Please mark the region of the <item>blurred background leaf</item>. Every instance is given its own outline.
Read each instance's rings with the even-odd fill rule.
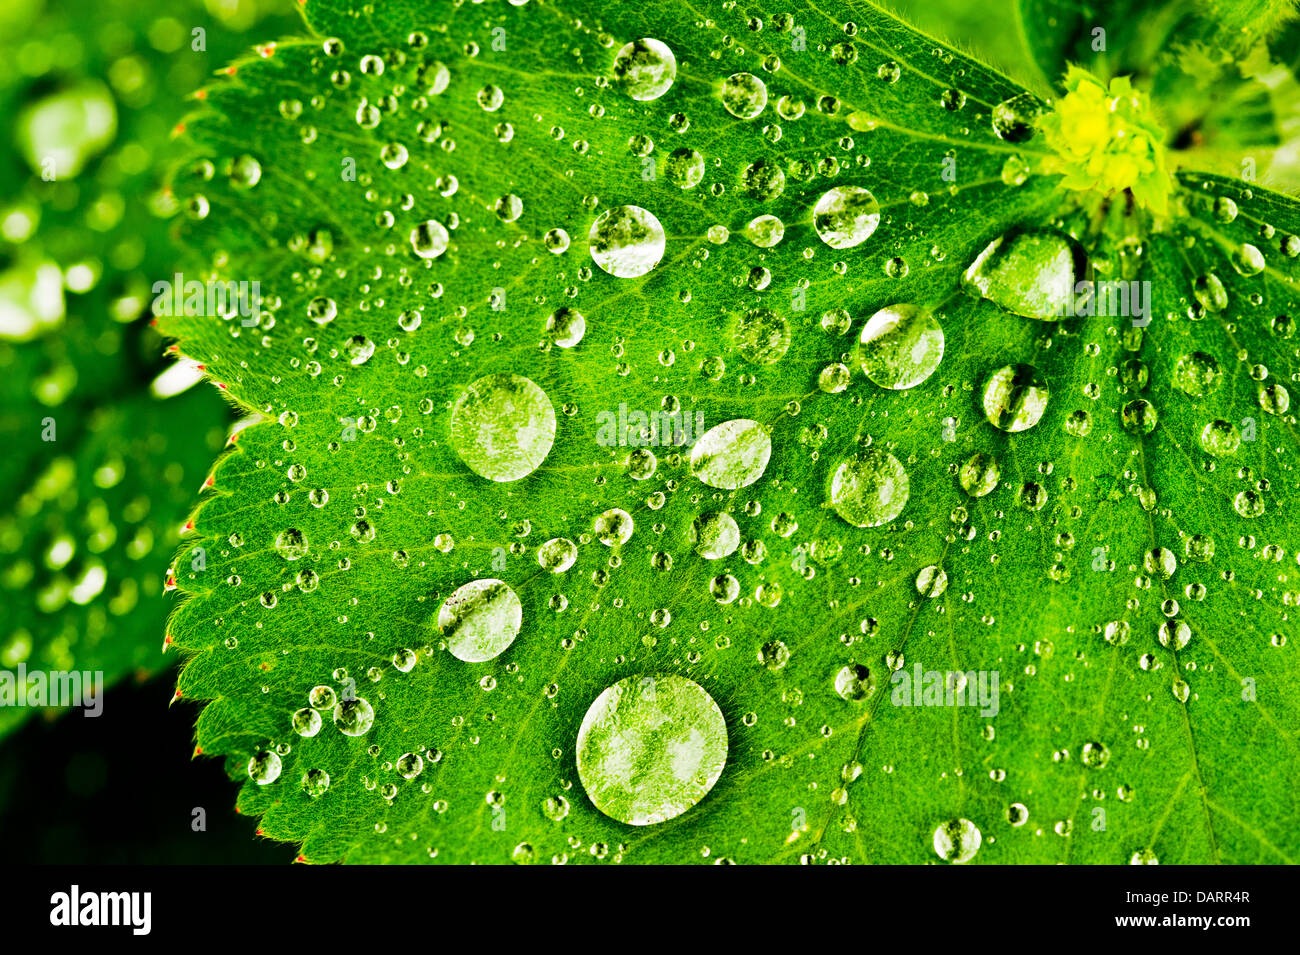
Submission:
[[[0,149],[0,402],[0,481],[6,503],[0,522],[0,667],[102,671],[106,681],[156,672],[168,662],[159,651],[168,606],[162,598],[164,570],[178,542],[188,507],[230,425],[231,414],[211,391],[185,388],[193,378],[182,365],[167,374],[162,339],[149,325],[150,286],[167,275],[169,209],[155,164],[195,90],[217,68],[260,40],[296,26],[289,0],[239,0],[233,3],[16,0],[0,13],[0,108],[10,121]],[[32,714],[32,707],[0,707],[0,736]]]

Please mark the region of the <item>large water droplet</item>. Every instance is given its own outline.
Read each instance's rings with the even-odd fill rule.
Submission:
[[[616,277],[637,277],[647,274],[662,260],[666,246],[665,232],[657,219],[652,213],[638,206],[624,205],[607,210],[596,219],[589,232],[590,254],[598,266],[607,273]]]
[[[1200,443],[1203,449],[1211,455],[1220,456],[1232,454],[1236,452],[1240,445],[1241,438],[1237,428],[1230,422],[1223,420],[1216,420],[1206,424],[1200,435]]]
[[[494,374],[479,379],[471,384],[456,401],[451,414],[451,445],[463,462],[478,475],[497,482],[516,481],[532,473],[545,460],[553,444],[556,431],[556,417],[552,404],[544,392],[530,379],[511,374]]]
[[[439,257],[446,251],[449,241],[449,233],[443,225],[435,220],[427,220],[417,225],[410,234],[410,242],[413,250],[418,257],[425,259],[431,259]]]
[[[1052,321],[1073,314],[1073,297],[1078,275],[1082,274],[1082,258],[1068,240],[1057,232],[1031,231],[1000,237],[989,244],[977,257],[963,276],[963,282],[977,290],[982,297],[1022,316]]]
[[[872,235],[880,222],[879,204],[871,192],[858,186],[837,186],[824,193],[814,207],[814,227],[822,241],[834,249],[847,249],[859,245]]]
[[[993,491],[997,486],[1001,478],[1000,464],[993,455],[976,451],[960,468],[958,478],[964,491],[974,497],[982,497]]]
[[[699,684],[674,674],[629,677],[604,690],[589,707],[578,732],[576,759],[579,778],[592,804],[607,816],[630,825],[649,825],[675,818],[699,803],[717,782],[727,760],[728,742],[725,720],[716,703]]]
[[[650,38],[643,38],[625,44],[616,55],[613,68],[614,79],[621,89],[631,98],[638,101],[651,101],[660,97],[670,89],[676,77],[676,61],[672,50],[661,41]]]
[[[725,513],[714,512],[700,515],[693,523],[690,532],[690,540],[697,554],[706,559],[720,559],[731,555],[740,546],[740,530],[734,518]]]
[[[791,334],[789,321],[764,306],[748,310],[739,320],[733,338],[741,354],[748,360],[756,364],[774,364],[784,356],[790,346]]]
[[[734,419],[718,425],[704,433],[692,448],[690,462],[691,472],[703,483],[711,487],[727,490],[735,490],[749,485],[761,478],[768,464],[772,448],[770,437],[766,429],[757,422],[749,419]]]
[[[266,785],[278,780],[282,770],[282,759],[276,752],[268,751],[260,751],[250,758],[247,768],[249,778],[259,785]]]
[[[829,493],[830,504],[845,521],[857,527],[871,527],[880,526],[896,519],[906,505],[910,491],[909,478],[901,463],[890,453],[874,449],[860,452],[839,465],[831,479]]]
[[[1022,92],[996,105],[991,114],[992,125],[995,133],[1001,140],[1017,143],[1027,141],[1034,135],[1036,122],[1042,111],[1042,105],[1038,99],[1028,92]]]
[[[580,343],[585,334],[586,324],[585,317],[576,310],[566,307],[561,307],[551,314],[546,321],[546,335],[557,347],[570,348]]]
[[[944,335],[939,323],[929,311],[916,305],[900,304],[883,308],[870,317],[860,336],[860,359],[864,372],[871,381],[883,388],[904,389],[915,387],[925,381],[939,366],[944,352]]]
[[[558,574],[567,571],[576,561],[578,554],[577,548],[573,541],[566,538],[553,538],[541,545],[537,552],[537,559],[540,566],[549,573]]]
[[[345,735],[354,737],[364,735],[373,726],[375,715],[372,705],[362,698],[340,700],[334,708],[333,720],[337,728]]]
[[[766,106],[768,97],[766,85],[761,79],[747,72],[732,74],[722,83],[721,97],[724,108],[734,117],[745,120],[754,118],[761,114]]]
[[[462,586],[445,599],[438,612],[437,624],[453,656],[465,662],[480,663],[494,658],[506,650],[518,635],[522,622],[522,606],[515,592],[501,580],[490,578],[476,580]]]
[[[1173,383],[1180,390],[1191,397],[1203,397],[1213,393],[1217,388],[1222,378],[1220,366],[1214,357],[1204,352],[1192,352],[1178,359],[1173,372]]]
[[[1004,366],[991,375],[984,389],[982,404],[987,420],[997,428],[1010,432],[1024,431],[1034,426],[1040,419],[1046,408],[1050,394],[1049,389],[1032,366],[1020,364]]]
[[[962,818],[957,818],[944,823],[937,827],[933,835],[933,846],[936,853],[947,862],[959,864],[968,862],[974,857],[982,842],[982,834],[972,821]]]

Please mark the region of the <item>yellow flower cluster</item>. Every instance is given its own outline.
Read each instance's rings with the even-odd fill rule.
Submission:
[[[1166,214],[1171,183],[1164,161],[1164,131],[1151,114],[1146,96],[1134,89],[1127,77],[1113,78],[1108,87],[1086,70],[1071,66],[1065,78],[1066,95],[1059,100],[1056,110],[1040,123],[1047,143],[1057,154],[1049,169],[1063,174],[1062,187],[1074,190],[1093,191],[1108,196],[1128,189],[1138,203],[1161,215]]]

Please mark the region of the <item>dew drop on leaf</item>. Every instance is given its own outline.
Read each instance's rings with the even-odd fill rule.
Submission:
[[[763,112],[767,103],[768,95],[765,83],[759,78],[748,72],[741,72],[732,75],[722,82],[721,97],[724,108],[734,117],[744,120],[753,119]]]
[[[734,490],[751,485],[762,477],[768,465],[772,449],[770,436],[766,428],[751,419],[733,419],[711,428],[700,437],[692,448],[690,460],[691,473],[705,485],[724,490]]]
[[[319,732],[322,725],[322,719],[316,710],[308,707],[304,707],[294,712],[291,723],[295,733],[304,737],[315,737]]]
[[[446,251],[449,241],[449,234],[446,228],[436,220],[427,220],[416,226],[410,233],[410,243],[415,254],[423,259],[433,259],[439,257]]]
[[[289,528],[280,532],[275,539],[274,548],[281,557],[288,561],[298,560],[308,552],[309,546],[307,539],[299,529]]]
[[[836,512],[851,525],[858,527],[877,527],[894,520],[902,511],[908,500],[910,489],[908,475],[900,462],[890,453],[874,449],[860,452],[839,465],[832,476],[829,491],[829,502]]]
[[[629,825],[647,826],[675,818],[699,803],[715,785],[726,763],[728,751],[727,729],[722,713],[710,695],[698,683],[674,674],[627,677],[603,691],[589,707],[578,731],[576,749],[578,775],[590,801],[605,815]]]
[[[308,700],[311,707],[321,710],[333,709],[337,701],[335,692],[331,687],[324,685],[318,685],[311,690],[308,695]]]
[[[556,419],[554,409],[545,392],[528,378],[512,374],[494,374],[476,380],[458,398],[451,412],[451,445],[463,462],[476,474],[496,482],[517,481],[535,471],[549,454],[556,435]]]
[[[935,830],[933,836],[933,848],[937,855],[945,861],[956,864],[968,863],[976,854],[982,843],[982,834],[973,822],[964,818],[957,818],[939,825]]]
[[[939,366],[944,352],[944,336],[941,326],[929,310],[909,303],[885,307],[872,315],[863,329],[860,339],[860,361],[866,376],[879,387],[899,390],[911,388],[924,382]]]
[[[1173,385],[1191,397],[1202,397],[1215,393],[1222,379],[1222,373],[1218,361],[1212,356],[1203,352],[1194,352],[1181,356],[1176,362],[1173,373]]]
[[[311,798],[318,798],[326,792],[330,785],[330,776],[325,770],[317,769],[312,769],[304,773],[301,785],[304,793]]]
[[[999,462],[993,455],[982,452],[976,452],[960,467],[958,475],[959,482],[964,491],[973,497],[983,497],[995,489],[1000,481],[1001,471]]]
[[[340,700],[333,710],[333,722],[344,735],[356,737],[366,734],[373,725],[375,716],[372,705],[362,698]]]
[[[734,518],[725,513],[715,512],[700,515],[693,521],[690,531],[690,541],[696,553],[701,557],[711,560],[719,559],[729,556],[736,551],[740,543],[740,530]]]
[[[1241,439],[1238,429],[1230,422],[1221,419],[1212,421],[1205,425],[1200,435],[1200,445],[1208,453],[1215,456],[1222,456],[1232,454],[1239,448]]]
[[[671,88],[676,76],[676,59],[671,49],[661,41],[650,38],[643,38],[625,44],[616,55],[613,68],[615,82],[631,99],[642,102],[655,100],[662,96]]]
[[[589,232],[590,255],[602,270],[615,277],[628,278],[643,276],[655,268],[663,257],[666,246],[666,238],[662,225],[652,213],[638,206],[624,205],[607,210],[596,219]]]
[[[1059,233],[1048,231],[1029,231],[996,238],[978,255],[963,276],[963,282],[977,291],[984,298],[1018,315],[1049,321],[1071,314],[1072,299],[1077,282],[1081,257],[1067,239]]]
[[[566,538],[552,538],[539,547],[537,553],[537,559],[540,566],[545,570],[553,574],[563,573],[573,566],[578,556],[578,551],[574,542]]]
[[[739,319],[733,337],[739,351],[745,359],[755,364],[768,365],[777,363],[788,351],[791,340],[791,331],[789,321],[766,307],[758,307],[748,311]]]
[[[575,310],[564,306],[555,311],[547,318],[545,332],[551,342],[561,348],[571,348],[580,343],[585,334],[586,328],[585,316]]]
[[[619,508],[613,508],[603,512],[595,518],[594,531],[598,540],[607,546],[612,547],[620,546],[630,539],[635,530],[634,520],[628,512]]]
[[[836,674],[834,680],[834,687],[837,694],[842,698],[851,702],[859,702],[868,698],[875,690],[874,678],[868,667],[860,664],[851,664],[843,667]]]
[[[1032,366],[1021,364],[1004,366],[991,375],[983,391],[982,404],[987,421],[1001,430],[1014,433],[1026,430],[1038,423],[1046,408],[1050,393],[1046,384]]]
[[[256,753],[249,761],[247,768],[249,778],[259,785],[266,785],[274,782],[279,778],[282,768],[282,761],[280,756],[272,751],[264,750]]]
[[[465,662],[478,663],[495,658],[507,649],[519,633],[522,622],[522,606],[518,597],[510,586],[497,578],[477,579],[461,586],[442,603],[437,616],[437,625],[454,657]]]
[[[813,221],[816,232],[824,243],[834,249],[844,249],[856,247],[868,239],[876,229],[880,220],[880,207],[873,194],[864,188],[856,186],[835,186],[822,195],[815,205]]]
[[[1008,142],[1018,143],[1028,141],[1035,134],[1035,124],[1042,111],[1041,103],[1030,92],[1024,92],[1015,95],[996,105],[992,111],[991,118],[993,129],[998,138]]]

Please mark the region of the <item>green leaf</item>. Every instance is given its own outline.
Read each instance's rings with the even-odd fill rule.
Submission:
[[[160,630],[167,615],[163,571],[176,549],[194,496],[225,440],[230,414],[219,398],[203,390],[172,396],[184,380],[183,367],[151,385],[166,369],[163,338],[148,324],[152,282],[170,274],[172,258],[158,173],[149,162],[187,108],[173,91],[192,88],[245,44],[237,29],[252,24],[217,20],[196,4],[96,3],[8,5],[0,45],[0,101],[15,130],[0,151],[0,396],[0,437],[6,449],[0,473],[6,503],[0,524],[0,667],[11,680],[19,670],[101,672],[105,684],[163,669]],[[0,706],[0,735],[41,707]],[[211,33],[210,52],[191,49],[191,27]],[[266,27],[265,10],[250,5],[246,14]]]
[[[1297,492],[1293,416],[1258,395],[1293,374],[1290,330],[1300,217],[1292,200],[1218,180],[1180,179],[1167,217],[1129,196],[1062,187],[1037,123],[1044,105],[1003,77],[867,4],[800,7],[789,17],[736,7],[705,14],[664,0],[617,8],[581,2],[354,8],[339,0],[306,6],[314,37],[246,62],[209,92],[175,179],[193,276],[260,283],[265,306],[259,327],[193,315],[165,323],[238,403],[264,417],[221,462],[196,522],[208,569],[176,574],[186,596],[169,629],[187,658],[179,691],[201,701],[197,743],[245,782],[238,801],[269,837],[301,843],[306,861],[963,862],[1292,861],[1300,849],[1286,810],[1297,761],[1291,512]],[[1055,319],[1073,292],[1048,278],[1150,280],[1148,325],[1115,315]],[[680,413],[691,446],[629,444],[628,414]],[[921,670],[917,693],[960,670],[971,704],[906,706],[896,677]],[[1237,243],[1269,223],[1258,275]],[[1218,363],[1217,388],[1209,391],[1199,350]],[[676,72],[665,90],[662,50],[671,49]]]

